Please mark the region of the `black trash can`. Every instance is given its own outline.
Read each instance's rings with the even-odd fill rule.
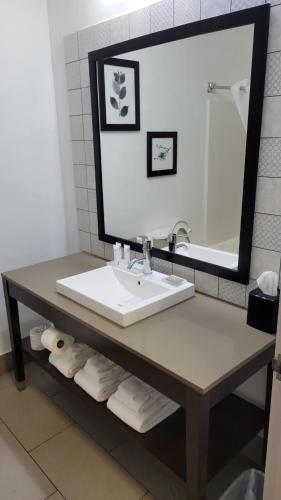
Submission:
[[[252,469],[241,474],[232,484],[220,499],[221,500],[262,500],[263,496],[264,476],[263,472],[253,469]]]

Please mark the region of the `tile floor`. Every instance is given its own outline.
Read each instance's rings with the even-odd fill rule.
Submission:
[[[26,368],[28,383],[27,389],[20,393],[15,388],[11,374],[1,375],[0,381],[0,500],[141,500],[185,500],[183,485],[170,478],[159,465],[155,464],[147,453],[123,441],[121,436],[108,430],[101,420],[92,415],[80,400],[64,389],[34,364],[28,364]],[[240,472],[255,465],[252,459],[260,454],[260,442],[251,447],[232,461],[220,474],[209,483],[208,500],[218,500],[222,493]]]

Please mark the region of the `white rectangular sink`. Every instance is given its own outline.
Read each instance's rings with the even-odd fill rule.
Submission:
[[[56,290],[60,293],[116,323],[124,327],[143,319],[172,306],[189,298],[194,295],[194,285],[184,280],[176,286],[165,281],[166,275],[155,271],[150,275],[145,275],[139,272],[125,270],[109,266],[106,266],[101,268],[63,279],[56,282]]]
[[[238,254],[221,250],[216,249],[190,243],[176,249],[176,254],[200,260],[221,266],[226,267],[230,269],[238,269]],[[166,247],[162,250],[169,251],[169,247]]]

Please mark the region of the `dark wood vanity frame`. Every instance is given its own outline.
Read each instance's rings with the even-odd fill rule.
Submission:
[[[264,454],[265,459],[272,383],[271,361],[274,354],[274,343],[270,345],[247,360],[242,366],[238,366],[210,390],[203,392],[186,384],[166,369],[158,366],[86,324],[83,320],[73,316],[41,296],[35,294],[4,274],[2,275],[12,350],[15,378],[19,390],[24,390],[25,384],[24,353],[64,386],[86,402],[90,410],[99,415],[108,424],[109,429],[113,426],[123,433],[124,437],[143,447],[175,477],[185,482],[187,500],[206,500],[206,492],[207,482],[261,430],[265,427]],[[21,334],[18,307],[18,301],[54,323],[61,330],[74,336],[76,340],[86,343],[181,405],[181,409],[150,431],[144,434],[137,433],[112,414],[107,408],[105,403],[98,403],[88,395],[71,379],[66,378],[48,362],[49,351],[31,351],[29,338],[22,339]],[[268,366],[268,375],[265,411],[233,394],[235,389],[264,366]]]
[[[134,251],[142,252],[140,244],[121,238],[117,235],[110,235],[105,232],[102,178],[102,163],[100,143],[99,108],[97,82],[97,65],[99,61],[132,51],[181,39],[246,25],[254,23],[253,53],[247,139],[241,220],[238,271],[155,248],[152,251],[153,256],[237,282],[248,283],[249,277],[253,228],[257,176],[264,90],[270,6],[268,4],[192,23],[144,36],[120,43],[89,53],[89,59],[94,143],[98,218],[99,238],[103,241],[110,243],[120,242],[124,244],[129,244]]]

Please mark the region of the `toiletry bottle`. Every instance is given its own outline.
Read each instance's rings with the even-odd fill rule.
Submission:
[[[116,244],[114,244],[113,247],[114,260],[114,264],[115,266],[119,266],[120,262],[120,247]]]
[[[124,247],[124,258],[125,264],[129,264],[130,260],[130,245],[125,244]]]

